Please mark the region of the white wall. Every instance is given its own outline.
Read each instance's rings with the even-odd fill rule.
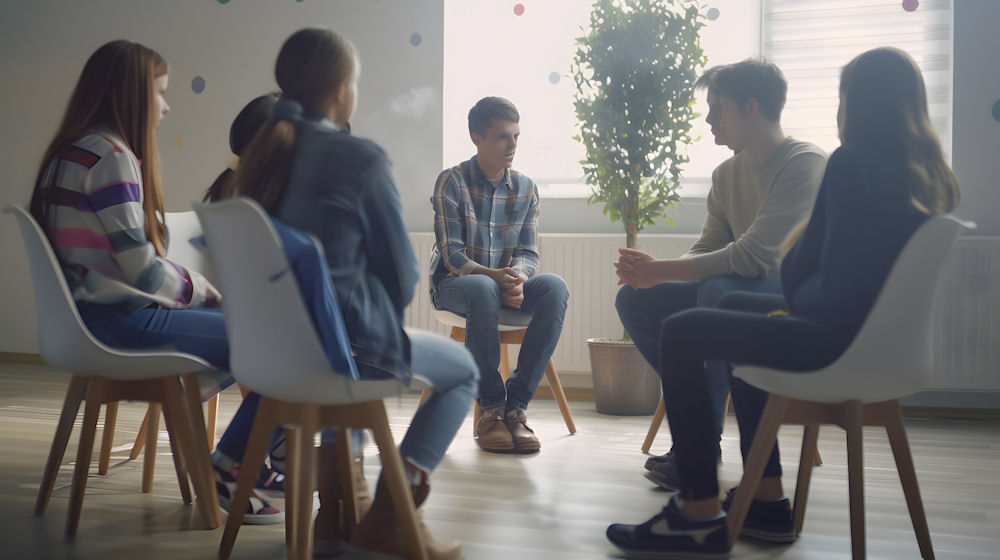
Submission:
[[[354,40],[363,59],[358,110],[352,126],[356,134],[377,140],[393,158],[408,226],[430,228],[429,190],[441,163],[442,0],[355,0],[345,1],[243,0],[221,4],[217,1],[107,0],[34,0],[30,2],[4,3],[0,10],[0,135],[0,167],[3,171],[0,205],[27,203],[42,154],[56,127],[86,58],[101,44],[120,37],[139,41],[162,53],[171,66],[168,102],[173,109],[157,132],[164,164],[165,199],[168,211],[186,210],[226,165],[229,125],[242,106],[253,97],[275,89],[272,67],[281,44],[294,30],[307,26],[327,26]],[[1,216],[0,231],[0,352],[37,352],[32,291],[20,237],[12,219]],[[190,82],[200,75],[207,85],[201,94],[194,94]],[[414,33],[421,35],[417,47],[410,43]]]
[[[4,170],[0,204],[27,202],[42,151],[54,131],[72,87],[87,56],[102,43],[115,38],[137,39],[160,51],[171,64],[171,87],[167,97],[173,109],[160,130],[168,211],[184,210],[219,173],[228,155],[228,126],[240,107],[251,98],[274,88],[272,73],[274,59],[283,39],[299,26],[322,25],[341,31],[358,45],[363,62],[359,111],[354,122],[355,133],[378,140],[394,160],[407,226],[412,231],[429,231],[432,218],[428,201],[430,185],[441,169],[442,0],[340,0],[336,1],[244,0],[220,4],[214,1],[98,0],[37,0],[0,7],[0,77],[0,169]],[[954,167],[964,194],[958,215],[978,222],[980,235],[1000,235],[1000,157],[1000,124],[990,117],[991,106],[1000,96],[1000,37],[991,26],[1000,19],[1000,2],[993,0],[956,0],[954,134]],[[11,218],[0,218],[0,352],[37,352],[33,299],[20,239]],[[588,207],[582,199],[545,200],[540,225],[543,232],[619,233],[621,225],[608,223],[598,207]],[[701,201],[683,203],[676,232],[696,232],[704,212]],[[195,75],[206,78],[206,90],[194,95],[190,86]],[[409,42],[414,32],[422,37],[418,47]],[[183,138],[183,148],[174,147],[176,138]],[[661,225],[652,232],[670,231]]]

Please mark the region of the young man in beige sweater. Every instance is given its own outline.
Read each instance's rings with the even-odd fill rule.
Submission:
[[[781,293],[779,278],[779,248],[791,229],[809,216],[825,169],[826,154],[815,145],[784,135],[779,118],[786,99],[787,85],[779,67],[764,61],[749,59],[739,63],[711,68],[698,80],[697,87],[706,89],[709,108],[707,119],[717,145],[726,145],[737,153],[714,170],[707,200],[708,212],[700,237],[680,259],[659,259],[637,250],[621,249],[616,268],[621,286],[615,304],[624,326],[647,361],[659,372],[659,324],[670,315],[690,308],[713,306],[728,291],[749,291]],[[677,471],[672,452],[646,460],[647,478],[666,489],[677,489]],[[719,436],[722,430],[722,415],[729,389],[727,366],[711,363],[708,372]]]

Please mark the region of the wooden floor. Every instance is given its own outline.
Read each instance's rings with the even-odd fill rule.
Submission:
[[[505,456],[482,453],[471,439],[471,414],[432,480],[433,491],[425,507],[425,521],[439,539],[463,540],[469,560],[599,559],[617,556],[603,535],[609,522],[642,522],[666,503],[667,493],[656,490],[641,476],[644,457],[639,450],[650,417],[621,417],[596,414],[592,402],[571,402],[579,433],[569,437],[552,400],[533,402],[529,417],[544,445],[536,456]],[[77,539],[66,542],[63,533],[77,432],[73,436],[46,516],[32,516],[33,503],[68,380],[66,375],[38,365],[0,364],[0,545],[0,558],[143,559],[214,559],[222,531],[188,530],[190,509],[181,505],[166,442],[161,440],[153,494],[139,494],[141,462],[126,460],[129,447],[145,409],[144,405],[123,403],[119,411],[111,472],[102,478],[92,468]],[[907,427],[938,559],[994,559],[1000,557],[1000,432],[998,421],[908,420]],[[824,560],[850,557],[844,434],[835,428],[821,429],[820,448],[825,465],[815,471],[804,532],[796,543],[782,547],[740,541],[731,557]],[[869,558],[920,558],[884,433],[866,428],[864,441]],[[243,527],[232,558],[282,558],[284,549],[283,526]],[[730,416],[723,438],[722,488],[736,484],[741,471],[735,420]],[[388,402],[395,436],[401,438],[416,405],[416,396],[406,395]],[[785,455],[786,485],[793,484],[801,428],[790,427],[780,434]],[[240,395],[235,390],[223,393],[219,434],[238,405]],[[374,446],[365,449],[367,479],[375,481],[379,468]],[[662,453],[669,444],[669,430],[662,430],[653,451]]]

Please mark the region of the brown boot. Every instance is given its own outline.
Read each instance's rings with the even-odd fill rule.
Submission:
[[[527,426],[525,413],[522,409],[513,408],[505,412],[504,421],[511,435],[518,453],[534,453],[540,451],[540,442],[531,428]]]
[[[340,469],[341,462],[335,445],[323,445],[319,451],[319,478],[320,508],[314,523],[315,547],[318,556],[335,555],[348,540],[354,527],[349,521],[355,517],[348,513],[354,502],[345,490],[345,474]],[[362,519],[370,509],[372,502],[363,470],[363,456],[357,459],[353,458],[352,472],[346,475],[352,477],[355,490],[355,500],[357,504],[356,520]]]
[[[364,550],[406,558],[410,557],[410,548],[409,543],[400,525],[400,520],[391,499],[387,486],[380,476],[372,506],[368,513],[354,529],[350,541],[352,545]],[[464,552],[460,543],[443,543],[435,541],[418,513],[418,527],[427,557],[431,560],[458,560],[464,558]],[[425,483],[411,488],[416,507],[420,506],[428,495],[429,486]]]
[[[504,407],[498,407],[483,411],[482,416],[476,426],[477,442],[480,447],[486,451],[504,453],[510,453],[515,451],[515,443],[507,426],[504,421]]]

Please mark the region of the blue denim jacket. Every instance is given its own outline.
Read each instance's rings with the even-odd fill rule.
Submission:
[[[410,344],[402,327],[404,310],[413,298],[419,272],[416,259],[403,222],[399,197],[387,155],[376,143],[342,132],[328,118],[296,121],[296,146],[288,184],[275,216],[287,224],[317,237],[322,244],[329,267],[331,281],[348,331],[352,349],[362,377],[391,375],[408,384],[410,376]]]

